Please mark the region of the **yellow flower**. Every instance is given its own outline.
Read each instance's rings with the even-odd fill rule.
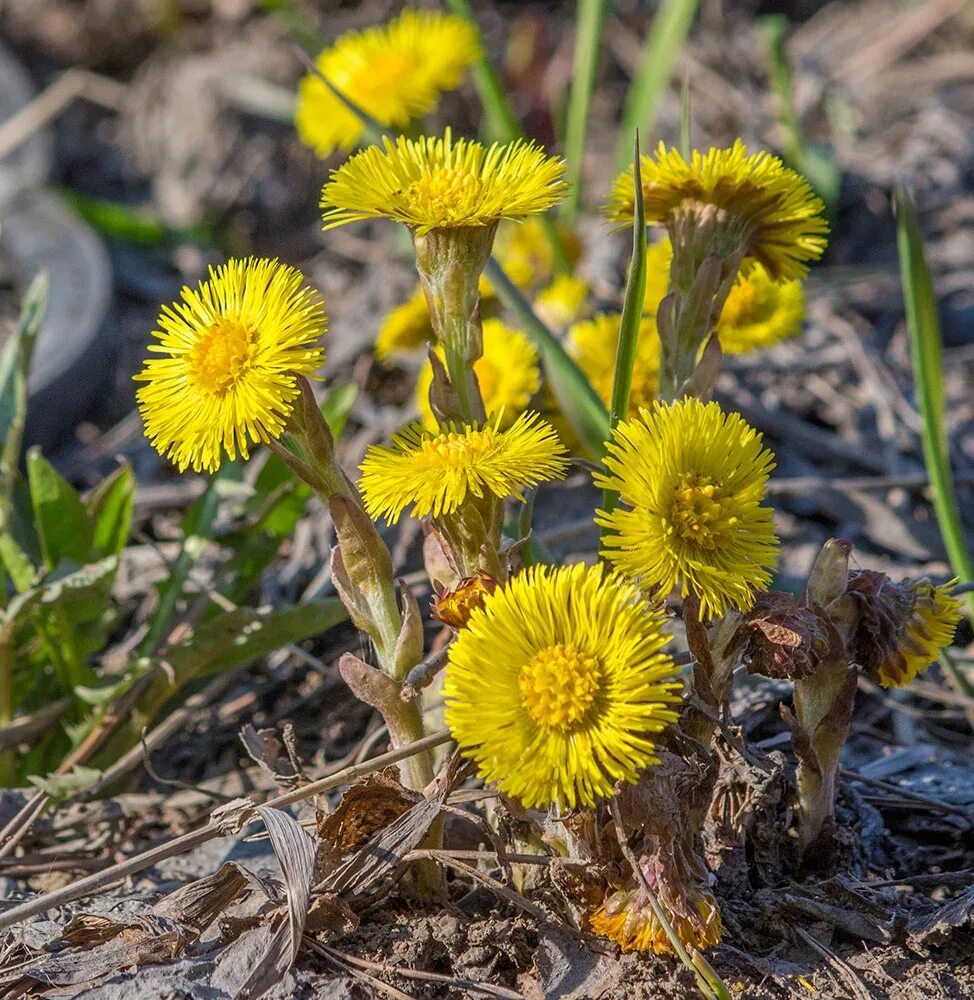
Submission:
[[[644,299],[643,312],[656,316],[662,299],[669,293],[670,273],[670,268],[672,260],[672,246],[668,237],[648,245],[646,256],[647,272]]]
[[[605,313],[575,325],[567,332],[566,349],[578,364],[605,405],[610,407],[614,380],[616,357],[622,316],[617,313]],[[657,397],[660,360],[660,342],[654,318],[646,315],[641,321],[632,378],[630,398],[630,414],[635,414],[640,408],[651,406]]]
[[[506,430],[528,406],[540,387],[541,382],[538,349],[521,331],[508,327],[497,318],[489,318],[483,322],[483,337],[484,353],[473,365],[487,414],[496,414],[499,428]],[[432,367],[428,361],[419,374],[416,385],[416,401],[424,426],[435,429],[437,422],[429,403],[429,390],[433,379]]]
[[[384,363],[389,363],[397,357],[405,354],[409,354],[434,341],[435,337],[425,295],[421,286],[418,284],[407,300],[389,312],[381,324],[375,345],[375,358]]]
[[[659,954],[674,954],[674,950],[667,934],[641,891],[630,890],[613,893],[589,918],[589,925],[594,933],[615,941],[623,951],[641,951]],[[677,937],[685,948],[701,950],[719,944],[722,936],[722,922],[715,898],[711,891],[693,886],[685,903],[685,912],[677,913],[664,906],[663,910]]]
[[[715,329],[725,354],[740,354],[756,349],[770,347],[799,333],[804,315],[804,296],[801,282],[796,280],[775,281],[761,264],[755,263],[749,273],[740,275],[730,291]],[[665,238],[649,247],[647,253],[647,280],[643,311],[655,315],[662,299],[667,293],[672,249],[669,239]]]
[[[431,617],[455,629],[461,629],[465,626],[474,609],[483,607],[485,599],[497,589],[499,581],[483,570],[479,570],[477,576],[461,578],[454,588],[438,592],[431,603]]]
[[[476,761],[481,776],[528,807],[593,806],[597,800],[612,794],[614,781],[635,781],[642,770],[657,761],[651,736],[678,718],[671,705],[679,700],[680,683],[672,660],[660,651],[668,640],[660,610],[649,607],[632,584],[601,566],[574,565],[561,567],[535,566],[519,574],[487,598],[482,608],[473,611],[450,651],[444,690],[445,721],[463,753]]]
[[[545,224],[538,218],[532,217],[520,222],[513,222],[499,227],[495,244],[495,255],[512,282],[520,288],[536,288],[551,280],[554,275],[554,262],[551,242],[545,229]],[[565,226],[556,226],[557,234],[564,249],[568,264],[573,268],[581,256],[581,244],[576,234]]]
[[[385,137],[382,148],[373,145],[355,155],[333,173],[322,191],[321,203],[326,230],[353,221],[383,216],[406,224],[419,236],[435,229],[491,227],[502,218],[517,218],[543,212],[562,198],[568,187],[563,180],[564,161],[548,155],[539,147],[521,140],[487,148],[475,141],[463,139],[454,141],[449,127],[442,138],[426,136],[413,140],[400,136],[395,143]]]
[[[751,606],[755,589],[767,589],[778,546],[771,509],[760,506],[774,461],[771,452],[762,448],[761,437],[736,413],[725,414],[717,403],[704,403],[691,398],[666,406],[660,404],[617,426],[607,447],[606,474],[595,475],[596,485],[619,492],[621,501],[630,508],[597,513],[596,522],[609,529],[603,555],[621,572],[640,578],[643,584],[665,595],[679,584],[683,597],[692,592],[699,598],[703,617],[720,617],[729,607],[744,611]]]
[[[721,214],[725,224],[745,236],[747,261],[762,263],[774,279],[796,279],[806,275],[808,262],[818,259],[826,248],[828,227],[822,215],[825,207],[805,180],[766,151],[749,155],[743,143],[738,139],[730,149],[710,149],[705,155],[695,150],[688,165],[677,149],[668,149],[661,143],[654,158],[646,154],[640,161],[646,223],[667,226],[690,206],[711,206]],[[610,220],[631,224],[634,209],[633,172],[631,167],[615,181],[607,209]]]
[[[479,53],[476,30],[464,20],[438,12],[407,9],[390,23],[344,34],[316,58],[316,69],[331,85],[380,124],[402,128],[434,108],[442,92],[455,88]],[[302,141],[323,158],[338,149],[349,152],[365,135],[361,119],[347,108],[316,73],[308,73],[299,84],[295,124]]]
[[[148,439],[161,454],[168,455],[178,468],[214,471],[220,466],[222,448],[232,461],[238,453],[248,459],[250,443],[266,442],[281,435],[299,392],[294,375],[314,372],[325,360],[319,341],[326,329],[324,306],[316,292],[304,285],[302,273],[273,259],[233,260],[209,271],[209,278],[194,289],[183,287],[181,301],[162,308],[154,336],[160,340],[147,349],[164,357],[148,359],[135,380],[146,384],[136,394]]]
[[[726,354],[740,354],[756,349],[770,347],[799,333],[804,315],[804,296],[801,282],[797,280],[774,281],[763,266],[756,264],[749,274],[740,276],[728,295],[716,327],[721,347]]]
[[[912,580],[908,578],[898,583],[879,572],[864,570],[850,575],[846,593],[853,598],[859,611],[859,622],[854,639],[854,658],[874,681],[886,687],[902,687],[908,685],[936,659],[940,650],[950,645],[962,615],[962,603],[951,592],[956,580],[937,586],[927,579]]]
[[[552,330],[562,329],[579,320],[584,315],[586,302],[589,292],[589,286],[583,279],[567,274],[562,274],[555,277],[550,284],[539,292],[534,301],[534,309],[539,318]]]
[[[374,518],[383,517],[394,524],[408,505],[413,504],[411,514],[417,518],[454,513],[469,497],[521,497],[521,490],[541,482],[563,477],[567,468],[565,453],[553,429],[534,413],[523,413],[508,430],[500,430],[495,421],[480,428],[464,427],[433,434],[414,424],[394,436],[392,447],[370,446],[362,464],[360,485],[368,514]]]

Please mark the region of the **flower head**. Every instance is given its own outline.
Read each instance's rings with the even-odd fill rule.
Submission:
[[[555,274],[554,258],[551,241],[542,220],[536,217],[529,217],[520,222],[514,222],[499,226],[495,246],[495,256],[512,282],[520,288],[536,288],[551,280]],[[569,265],[573,268],[581,256],[581,244],[575,232],[566,226],[557,226],[556,230]]]
[[[378,360],[384,363],[388,363],[400,355],[409,354],[434,341],[435,337],[425,295],[421,285],[417,286],[406,301],[389,312],[381,323],[375,345],[375,353]]]
[[[854,599],[859,609],[859,622],[854,638],[853,656],[873,680],[886,687],[902,687],[908,684],[936,659],[939,651],[951,643],[961,616],[961,602],[950,593],[956,580],[938,587],[926,579],[895,582],[882,573],[865,570],[850,574],[846,593]]]
[[[667,934],[642,891],[626,890],[613,893],[589,918],[589,925],[594,933],[615,941],[623,951],[640,951],[661,954],[674,954],[674,949]],[[722,934],[722,922],[715,898],[709,890],[694,886],[689,893],[682,913],[663,906],[663,910],[678,939],[685,947],[700,950],[720,944]]]
[[[349,152],[364,136],[363,122],[327,86],[321,76],[344,96],[384,126],[404,127],[412,120],[425,115],[435,107],[441,93],[457,87],[466,69],[477,59],[479,48],[475,29],[465,20],[439,12],[408,9],[386,24],[346,33],[316,58],[317,73],[309,73],[300,82],[294,123],[303,142],[324,158],[337,149]]]
[[[564,328],[581,319],[586,312],[585,307],[589,292],[589,286],[585,280],[569,274],[558,274],[551,283],[538,293],[534,301],[534,311],[548,327],[556,330]]]
[[[564,475],[567,467],[564,449],[552,428],[534,413],[523,413],[508,430],[500,430],[495,422],[479,427],[467,426],[434,433],[412,424],[394,437],[392,447],[370,446],[361,467],[361,487],[366,508],[372,518],[383,517],[394,524],[408,505],[412,504],[412,516],[419,518],[453,513],[469,498],[520,496],[523,489]]]
[[[682,595],[696,594],[704,616],[720,616],[730,607],[745,611],[752,603],[755,590],[767,588],[778,547],[771,510],[760,505],[773,464],[772,452],[762,448],[761,437],[736,413],[725,414],[717,403],[704,403],[692,398],[669,405],[658,405],[617,426],[607,447],[606,474],[595,475],[597,486],[618,491],[623,505],[608,513],[599,510],[596,520],[610,531],[605,540],[604,556],[621,572],[640,578],[643,584],[666,594],[679,584]]]
[[[507,326],[497,318],[488,318],[483,323],[483,354],[473,365],[487,414],[497,414],[497,424],[502,429],[509,427],[527,408],[541,384],[540,366],[537,348],[522,332]],[[416,384],[416,402],[425,427],[436,428],[437,422],[429,402],[429,391],[433,376],[432,367],[428,362],[420,372]]]
[[[818,259],[825,250],[828,227],[823,215],[824,205],[804,179],[766,151],[749,155],[740,139],[730,149],[710,149],[705,155],[695,150],[688,164],[679,152],[661,143],[654,158],[646,154],[641,160],[641,176],[646,221],[668,227],[679,213],[709,205],[729,225],[743,233],[746,243],[746,261],[762,263],[774,279],[805,277],[808,262]],[[633,170],[631,166],[614,184],[607,209],[610,220],[631,224],[634,208]]]
[[[804,315],[804,295],[801,282],[797,280],[774,281],[762,265],[756,264],[748,274],[741,275],[730,291],[715,328],[723,351],[727,354],[741,354],[755,349],[771,347],[799,333]]]
[[[643,312],[655,316],[662,300],[668,294],[670,282],[670,270],[673,252],[669,237],[647,245],[646,258],[646,279]]]
[[[491,227],[502,218],[518,218],[542,212],[561,199],[568,187],[562,179],[564,163],[533,144],[521,140],[488,148],[473,140],[453,139],[449,127],[442,138],[425,136],[415,140],[400,136],[395,143],[384,137],[382,148],[373,145],[355,155],[334,172],[322,192],[321,204],[326,230],[353,221],[383,216],[405,224],[420,236],[436,229]]]
[[[437,593],[432,603],[431,614],[433,618],[455,629],[459,629],[464,627],[475,609],[483,607],[486,598],[496,590],[499,585],[499,581],[481,568],[476,576],[462,578],[453,589]]]
[[[681,686],[673,661],[661,652],[668,638],[662,629],[662,612],[648,606],[634,585],[601,566],[574,565],[554,568],[540,565],[524,571],[486,599],[483,608],[474,611],[451,648],[445,683],[445,720],[463,753],[476,761],[481,776],[530,807],[591,805],[611,794],[615,780],[634,781],[642,769],[657,762],[651,737],[678,717],[673,708]]]
[[[179,469],[216,471],[224,450],[232,461],[238,453],[248,459],[250,443],[266,442],[281,435],[299,391],[295,375],[313,373],[325,360],[320,340],[326,330],[326,316],[319,296],[305,285],[302,273],[275,260],[248,258],[210,269],[209,278],[194,289],[183,287],[180,301],[162,308],[154,336],[160,341],[147,349],[163,357],[149,358],[135,380],[144,383],[136,395],[149,440],[160,453],[169,456]]]
[[[568,331],[566,347],[606,406],[610,406],[615,373],[616,357],[621,327],[621,314],[607,312],[577,324]],[[640,324],[630,395],[630,414],[635,415],[641,407],[650,407],[656,399],[659,382],[660,354],[660,341],[653,316],[644,316]]]

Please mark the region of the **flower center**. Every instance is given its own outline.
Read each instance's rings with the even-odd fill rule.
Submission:
[[[237,321],[230,319],[218,319],[201,335],[189,353],[187,361],[187,377],[191,386],[212,394],[222,394],[245,374],[251,362],[256,335],[250,333]]]
[[[721,547],[729,541],[735,530],[738,519],[733,512],[735,506],[732,498],[724,495],[720,482],[714,482],[710,477],[687,473],[682,473],[675,491],[671,515],[672,529],[685,540],[707,550],[711,550]]]
[[[455,211],[468,199],[476,195],[481,185],[480,179],[468,171],[457,168],[440,167],[422,175],[409,189],[409,200],[419,205],[424,205],[427,212],[440,215]]]
[[[422,450],[425,455],[436,460],[444,466],[457,467],[469,466],[478,460],[493,441],[493,432],[491,428],[480,430],[469,430],[463,433],[455,432],[442,433],[433,438],[425,439],[422,443]]]
[[[571,644],[557,644],[540,650],[521,671],[519,684],[522,701],[534,721],[544,728],[567,728],[582,720],[594,703],[600,688],[602,669],[598,659],[581,651]]]

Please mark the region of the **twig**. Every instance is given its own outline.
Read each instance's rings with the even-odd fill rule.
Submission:
[[[449,652],[448,645],[430,655],[407,674],[400,695],[403,701],[412,701],[421,690],[429,685],[446,664]]]
[[[212,819],[206,826],[159,845],[129,859],[68,886],[34,898],[0,914],[0,931],[8,928],[28,918],[88,895],[116,882],[209,841],[227,835],[225,824]],[[441,730],[415,742],[361,764],[355,765],[265,802],[266,807],[279,809],[314,796],[409,757],[440,745],[451,739],[448,730]],[[241,821],[245,824],[253,821],[249,816]]]

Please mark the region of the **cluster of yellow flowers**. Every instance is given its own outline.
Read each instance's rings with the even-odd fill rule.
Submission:
[[[690,285],[685,275],[701,233],[728,272],[711,298],[713,321],[692,344],[691,369],[711,332],[728,354],[769,346],[799,332],[803,312],[802,277],[826,247],[821,203],[801,178],[768,153],[748,154],[742,143],[685,158],[664,146],[640,162],[646,221],[668,232],[652,246],[627,413],[610,431],[595,483],[613,499],[594,518],[603,530],[600,565],[536,566],[511,574],[511,549],[502,543],[503,503],[568,474],[571,439],[546,420],[544,356],[533,339],[498,316],[495,291],[481,272],[492,250],[607,406],[612,396],[622,319],[618,312],[590,313],[585,279],[558,271],[539,217],[565,195],[564,163],[528,141],[489,145],[443,135],[388,139],[358,152],[332,172],[320,195],[325,229],[364,219],[385,218],[405,224],[413,239],[422,284],[383,324],[375,350],[387,362],[427,346],[429,358],[416,383],[420,421],[367,451],[356,488],[341,488],[344,504],[392,524],[405,513],[424,520],[446,554],[430,577],[443,588],[439,604],[456,630],[443,689],[446,722],[462,751],[476,762],[480,775],[528,807],[592,807],[658,761],[654,738],[679,718],[683,682],[667,647],[662,601],[677,591],[699,625],[748,610],[769,586],[778,548],[771,509],[763,504],[774,457],[740,415],[698,398],[663,393],[662,380],[672,362],[664,333],[677,327]],[[137,396],[151,443],[181,469],[214,471],[221,461],[288,434],[307,434],[307,418],[295,409],[304,379],[320,369],[326,320],[322,303],[297,271],[275,260],[231,260],[163,311]],[[321,155],[352,148],[362,137],[361,121],[333,91],[343,93],[383,125],[401,127],[428,112],[477,55],[477,41],[463,21],[407,11],[389,25],[343,38],[318,59],[318,70],[302,82],[297,117],[300,135]],[[957,624],[956,599],[933,585],[906,593],[910,625],[874,669],[881,683],[899,683],[927,665]],[[664,933],[630,892],[606,903],[592,925],[629,947],[664,949]],[[631,223],[635,193],[631,168],[615,182],[605,213],[611,222]],[[698,893],[689,904],[702,947],[720,937],[714,905]],[[569,263],[577,263],[582,249],[573,233],[559,234]],[[344,558],[343,600],[358,571]],[[401,681],[403,639],[390,672]],[[353,618],[367,614],[349,597]],[[317,455],[319,472],[334,457]]]

